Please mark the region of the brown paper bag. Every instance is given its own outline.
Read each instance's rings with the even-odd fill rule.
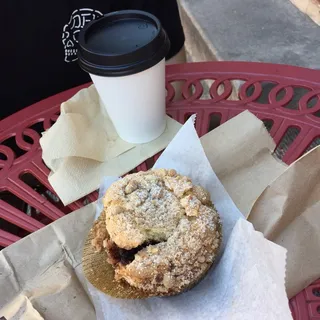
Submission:
[[[87,234],[93,223],[96,205],[92,204],[59,220],[21,240],[0,252],[0,289],[6,294],[0,294],[0,317],[2,308],[21,294],[27,298],[33,292],[37,293],[30,301],[39,314],[46,319],[56,319],[51,311],[55,309],[69,308],[70,313],[63,319],[85,319],[95,319],[93,307],[86,293],[86,282],[83,276],[81,265],[82,248]],[[206,153],[212,166],[236,204],[244,214],[248,215],[254,202],[268,185],[273,186],[272,181],[285,171],[286,166],[277,160],[272,155],[275,145],[265,129],[263,123],[254,116],[248,112],[244,112],[213,131],[204,136],[201,140]],[[292,226],[301,218],[305,222],[300,224],[301,230],[289,239],[295,241],[296,255],[288,256],[288,262],[289,266],[300,258],[310,259],[312,269],[315,265],[312,261],[316,256],[312,250],[318,240],[314,232],[314,239],[307,236],[310,232],[315,230],[312,222],[315,216],[306,212],[297,218],[281,233],[286,244],[286,231],[290,235]],[[319,268],[307,270],[308,264],[303,267],[304,273],[297,272],[298,266],[294,266],[292,273],[296,277],[288,277],[287,284],[289,293],[299,291],[313,279],[319,276]],[[50,284],[51,278],[60,279],[57,287],[49,292],[42,291],[41,280],[45,285]],[[263,202],[260,198],[251,213],[250,220],[255,217],[256,205]],[[314,165],[319,158],[306,161]],[[309,153],[307,157],[314,157],[314,153]],[[279,235],[275,237],[281,246]],[[308,203],[309,210],[313,211],[313,207]],[[79,288],[80,282],[84,289]],[[71,300],[76,296],[76,301]],[[291,171],[291,167],[285,174]],[[67,286],[60,285],[68,283]],[[302,163],[308,158],[304,158]],[[76,290],[77,294],[73,295]]]
[[[36,309],[34,309],[30,301],[26,296],[20,295],[17,297],[10,303],[0,311],[0,320],[5,318],[7,320],[11,320],[15,319],[20,320],[20,319],[27,320],[44,320],[43,318]]]
[[[316,24],[320,26],[320,4],[319,0],[290,0],[292,3],[294,5],[303,13],[309,16]]]
[[[82,250],[85,238],[94,220],[95,210],[95,204],[91,204],[64,217],[44,228],[22,239],[16,243],[4,249],[0,253],[0,317],[8,315],[8,320],[17,319],[12,316],[17,314],[16,310],[25,310],[26,314],[39,314],[39,319],[53,320],[78,319],[88,320],[95,319],[95,311],[90,299],[86,292],[86,283],[82,275],[81,262]]]
[[[251,112],[245,111],[204,136],[201,139],[204,150],[215,172],[237,206],[243,214],[247,217],[256,199],[269,184],[285,170],[287,166],[272,155],[276,146],[266,129],[262,121],[258,120]]]
[[[286,284],[288,296],[291,297],[316,280],[320,277],[320,163],[320,146],[308,153],[294,163],[280,176],[267,187],[255,203],[249,216],[249,221],[252,222],[256,230],[261,231],[267,238],[284,247],[288,250],[287,257],[287,265]]]

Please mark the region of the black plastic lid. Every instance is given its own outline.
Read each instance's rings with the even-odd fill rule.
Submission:
[[[81,68],[87,72],[97,75],[110,77],[115,76],[124,76],[137,73],[145,70],[155,65],[163,59],[167,54],[170,48],[170,41],[159,20],[154,16],[146,12],[133,10],[126,10],[111,13],[89,23],[80,31],[78,39],[78,61]]]

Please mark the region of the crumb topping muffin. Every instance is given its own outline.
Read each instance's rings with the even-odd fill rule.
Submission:
[[[106,230],[101,230],[97,224],[95,230],[95,238],[92,243],[98,251],[103,249],[107,252],[108,262],[114,266],[115,272],[115,281],[125,281],[132,286],[157,295],[170,295],[179,293],[195,285],[207,272],[217,256],[222,239],[221,223],[220,218],[211,202],[209,193],[203,187],[194,185],[188,177],[177,174],[175,170],[156,169],[150,171],[131,174],[112,184],[105,194],[103,201],[106,218]]]

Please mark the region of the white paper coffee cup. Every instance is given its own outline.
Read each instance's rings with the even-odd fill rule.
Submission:
[[[164,132],[166,125],[165,102],[165,57],[169,50],[170,42],[158,19],[149,13],[132,10],[125,10],[112,13],[90,23],[83,28],[79,35],[79,45],[78,54],[80,67],[88,72],[111,119],[120,137],[124,140],[131,143],[146,143],[155,139]]]

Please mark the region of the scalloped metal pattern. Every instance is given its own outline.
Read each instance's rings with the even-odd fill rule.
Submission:
[[[224,122],[247,109],[264,121],[278,146],[276,152],[286,163],[290,164],[305,152],[320,144],[320,71],[283,65],[242,62],[208,62],[168,66],[166,83],[167,91],[167,114],[183,124],[191,114],[197,113],[196,129],[201,137],[215,126]],[[42,161],[39,140],[41,131],[47,130],[56,120],[59,114],[60,104],[71,97],[80,89],[90,84],[86,84],[66,91],[35,104],[5,119],[0,122],[0,217],[1,221],[0,238],[0,246],[5,247],[15,242],[25,235],[41,228],[47,224],[84,205],[97,199],[97,191],[66,207],[62,205],[48,181],[49,170]],[[320,282],[319,280],[289,301],[294,320],[320,319]],[[152,166],[159,154],[140,165],[133,171],[146,170]],[[180,100],[175,99],[176,94],[173,84],[176,80],[183,83]],[[7,201],[8,197],[18,199],[15,203]],[[2,225],[9,225],[9,231],[2,228]],[[290,134],[293,128],[296,133]]]

